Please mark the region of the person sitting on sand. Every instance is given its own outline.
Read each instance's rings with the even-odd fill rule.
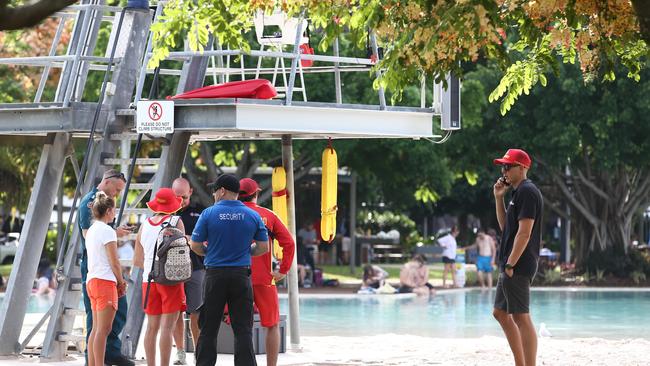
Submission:
[[[388,273],[380,267],[376,265],[367,264],[364,268],[363,275],[363,279],[362,288],[372,288],[377,289],[383,286],[385,281],[388,277]]]
[[[426,259],[420,254],[416,254],[406,263],[405,263],[400,272],[400,287],[398,290],[399,293],[415,293],[419,295],[426,295],[435,293],[433,286],[428,282],[429,270],[426,264]]]

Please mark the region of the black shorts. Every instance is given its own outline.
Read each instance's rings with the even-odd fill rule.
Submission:
[[[450,258],[445,256],[442,257],[442,262],[446,264],[453,264],[455,263],[455,259]]]
[[[505,311],[510,314],[519,313],[529,313],[530,295],[530,286],[533,280],[527,276],[514,274],[512,277],[508,277],[505,273],[501,272],[499,275],[496,290],[494,308]]]

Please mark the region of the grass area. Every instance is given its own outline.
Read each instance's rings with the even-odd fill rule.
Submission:
[[[10,265],[0,265],[0,275],[4,277],[8,277],[10,273],[12,268],[12,264],[8,264]]]
[[[354,273],[351,273],[349,266],[325,265],[318,265],[317,267],[323,269],[323,277],[329,279],[336,279],[343,282],[360,281],[362,278],[363,270],[363,266],[356,267]],[[379,264],[380,267],[389,273],[388,281],[399,281],[399,275],[402,264]],[[443,265],[438,263],[429,265],[429,279],[442,279]]]

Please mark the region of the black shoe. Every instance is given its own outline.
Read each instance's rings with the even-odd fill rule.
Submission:
[[[105,365],[110,366],[134,366],[135,364],[134,362],[123,355],[119,355],[118,357],[109,359],[105,357]]]

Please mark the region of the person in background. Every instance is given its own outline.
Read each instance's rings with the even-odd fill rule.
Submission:
[[[479,229],[476,238],[475,243],[463,249],[467,249],[477,248],[479,253],[476,263],[479,283],[482,289],[486,288],[486,282],[489,290],[492,286],[492,271],[495,264],[496,250],[495,244],[492,238],[481,229]]]
[[[456,238],[459,234],[458,226],[453,226],[450,233],[438,239],[438,243],[444,248],[442,255],[442,260],[444,264],[443,277],[442,276],[443,283],[443,287],[446,287],[446,283],[447,273],[451,271],[452,282],[452,286],[456,286],[456,279],[455,262],[457,247],[457,243]]]
[[[269,250],[267,230],[259,214],[237,200],[240,188],[239,180],[234,175],[224,174],[208,186],[213,189],[215,204],[202,212],[192,234],[191,247],[197,254],[203,256],[206,269],[203,304],[200,309],[199,321],[200,333],[196,351],[196,366],[215,366],[217,359],[217,337],[222,320],[225,306],[227,303],[234,337],[234,353],[235,365],[256,365],[252,339],[253,315],[253,291],[251,281],[251,256],[262,255]]]
[[[315,263],[319,263],[318,252],[318,248],[319,242],[318,236],[313,224],[309,220],[298,232],[297,235],[301,240],[302,243],[308,251],[310,251]],[[312,266],[312,270],[314,269]]]
[[[416,254],[406,263],[405,263],[400,272],[400,287],[398,290],[399,293],[415,293],[419,295],[431,295],[435,293],[434,287],[428,282],[429,270],[426,264],[426,259],[420,254]]]
[[[388,273],[380,267],[376,265],[366,264],[368,265],[364,266],[363,275],[362,287],[368,287],[376,289],[380,288],[384,285],[385,281],[388,277]]]
[[[184,287],[187,304],[187,308],[186,312],[189,316],[190,320],[190,328],[195,351],[200,331],[198,323],[199,309],[203,300],[203,285],[205,274],[205,269],[203,263],[203,258],[192,251],[190,254],[192,263],[192,275],[190,280],[184,283]],[[185,230],[185,234],[190,238],[199,217],[204,208],[196,204],[191,204],[191,198],[193,191],[188,180],[184,178],[177,178],[172,184],[172,189],[177,197],[182,197],[182,207],[178,214],[183,222]],[[173,364],[178,365],[186,365],[185,344],[185,329],[183,315],[181,312],[174,331],[174,340],[177,350],[177,361]]]
[[[142,278],[143,304],[147,300],[146,307],[144,311],[147,316],[147,327],[144,339],[144,346],[148,366],[154,366],[159,365],[168,366],[170,362],[173,334],[179,313],[186,310],[186,301],[183,284],[167,285],[151,282],[148,299],[146,295],[149,275],[152,268],[155,255],[154,251],[159,234],[165,224],[172,225],[174,220],[172,215],[181,209],[182,199],[176,196],[171,188],[161,188],[147,205],[154,214],[143,222],[137,235],[133,265],[142,269]],[[159,347],[160,351],[160,362],[156,363],[156,341],[160,333]],[[181,232],[185,231],[182,219],[178,219],[176,226]]]
[[[113,322],[118,306],[118,298],[126,295],[126,283],[122,274],[117,252],[117,235],[115,231],[109,224],[114,220],[116,213],[114,200],[102,191],[96,193],[96,197],[93,202],[92,209],[95,220],[86,233],[86,248],[88,261],[87,290],[90,299],[93,316],[93,323],[92,330],[88,338],[88,366],[100,366],[104,365],[107,338],[111,330]]]
[[[252,257],[252,279],[254,302],[258,309],[262,326],[267,329],[265,348],[266,352],[267,366],[276,366],[281,342],[279,324],[280,319],[279,308],[279,302],[276,283],[285,278],[292,264],[295,251],[295,245],[292,235],[274,212],[258,205],[257,200],[261,190],[256,181],[250,178],[240,179],[239,199],[247,207],[252,209],[260,215],[271,238],[277,240],[281,248],[282,256],[277,270],[272,269],[272,256],[273,240],[269,241],[269,251],[257,257]]]

